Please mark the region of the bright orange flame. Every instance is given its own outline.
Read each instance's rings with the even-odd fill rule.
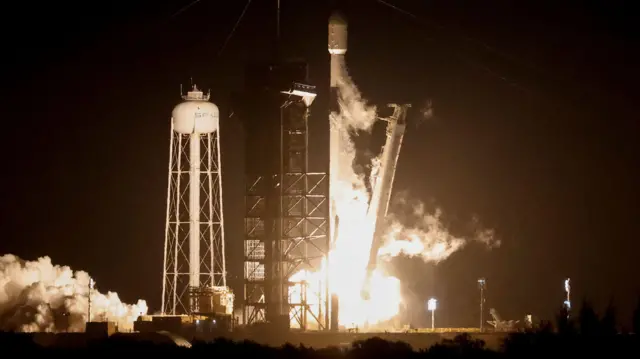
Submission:
[[[330,268],[327,274],[326,257],[319,272],[300,271],[291,277],[289,281],[301,283],[289,289],[290,303],[305,303],[313,314],[307,317],[307,329],[319,328],[318,321],[324,323],[323,312],[326,301],[326,279],[328,273],[330,292],[339,296],[339,324],[348,328],[359,328],[363,330],[393,329],[391,321],[399,312],[402,300],[399,280],[376,269],[372,274],[370,285],[370,299],[363,301],[361,293],[365,279],[375,224],[367,215],[370,197],[365,184],[365,179],[354,171],[353,165],[356,153],[350,133],[355,130],[370,131],[377,118],[375,107],[367,106],[357,89],[347,75],[345,64],[341,63],[342,76],[339,82],[340,113],[332,113],[330,117],[333,134],[339,136],[339,140],[331,144],[339,147],[339,156],[330,160],[337,161],[338,175],[332,174],[331,185],[336,214],[339,218],[334,246],[330,253]],[[464,246],[466,240],[450,235],[439,220],[439,211],[433,215],[425,213],[422,205],[414,209],[414,216],[420,218],[417,228],[406,228],[396,221],[388,228],[384,238],[384,244],[378,254],[379,258],[400,255],[421,256],[425,261],[438,262]],[[373,158],[371,165],[373,182],[380,165],[380,158]],[[478,239],[488,244],[493,241],[491,231],[484,231]],[[292,315],[292,328],[300,325]]]
[[[363,177],[356,174],[353,168],[353,164],[356,154],[350,132],[354,130],[370,130],[377,118],[375,108],[366,105],[357,89],[350,81],[342,64],[343,75],[339,85],[341,112],[331,114],[332,128],[337,129],[335,135],[339,136],[339,158],[332,158],[332,161],[338,161],[338,176],[332,179],[331,185],[336,205],[336,215],[340,218],[333,249],[330,253],[330,269],[328,273],[325,260],[320,271],[313,273],[306,271],[299,272],[292,276],[291,281],[305,282],[290,289],[290,302],[304,302],[311,307],[320,307],[325,298],[326,279],[328,274],[330,286],[330,292],[338,295],[340,304],[339,309],[339,324],[349,327],[373,326],[397,316],[401,303],[400,284],[397,278],[387,276],[377,270],[372,274],[370,300],[364,301],[361,296],[374,229],[374,224],[367,216],[369,197]],[[308,319],[309,326],[313,326],[312,321]]]

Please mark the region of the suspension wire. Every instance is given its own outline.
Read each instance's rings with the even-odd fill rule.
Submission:
[[[172,19],[176,17],[193,6],[194,5],[200,2],[202,0],[195,0],[184,6],[172,15],[171,16]]]
[[[474,37],[470,36],[465,33],[460,33],[457,35],[466,41],[479,47],[487,51],[495,54],[512,61],[517,62],[538,71],[543,72],[543,69],[531,62],[514,55],[501,50],[495,47],[490,45],[486,42]],[[424,18],[420,19],[416,15],[398,7],[384,0],[376,0],[380,3],[417,20],[421,20],[428,24],[441,30],[448,30],[445,26],[433,20],[428,20]]]
[[[535,91],[511,79],[497,71],[492,69],[488,66],[472,60],[467,56],[457,53],[452,55],[469,65],[478,69],[500,80],[509,86],[516,88],[531,95],[536,95],[540,98],[551,103],[557,103],[554,98],[545,94],[543,88]],[[525,66],[541,75],[557,78],[558,75],[551,74],[545,69],[538,66],[530,61],[525,60],[520,57],[502,51],[476,38],[469,36],[460,30],[453,34],[467,42],[475,45],[486,51],[494,54],[511,61]],[[416,21],[419,21],[439,30],[445,31],[448,30],[445,26],[433,20],[420,17],[413,13],[397,6],[386,0],[376,0],[376,2],[385,6]],[[571,92],[577,96],[599,97],[604,91],[596,85],[587,83],[578,85],[581,90]],[[561,106],[568,109],[580,111],[580,105],[577,98],[573,97],[567,98],[567,94],[563,94],[564,100]],[[569,86],[575,87],[576,83],[572,79],[562,76]]]
[[[525,92],[532,93],[534,92],[532,90],[517,82],[510,79],[506,76],[492,69],[485,65],[472,60],[467,56],[456,54],[456,57],[473,67],[478,69],[503,82],[509,86],[517,88]],[[448,30],[445,26],[435,21],[422,18],[407,10],[399,7],[384,0],[375,0],[379,3],[390,8],[395,11],[411,18],[429,25],[443,31]],[[517,62],[524,63],[524,61],[520,60],[514,56],[503,52],[491,46],[480,40],[473,38],[463,33],[456,36],[458,36],[467,42],[468,42],[480,47],[487,51]],[[529,67],[531,67],[540,72],[540,69],[531,64],[525,64]]]
[[[532,92],[530,89],[510,79],[485,65],[471,60],[467,57],[462,57],[456,56],[469,65],[482,71],[502,81],[508,85],[519,89],[526,92]],[[399,7],[385,0],[375,0],[379,3],[395,11],[413,19],[427,24],[440,30],[448,30],[445,26],[435,21],[419,17],[415,14],[405,9]],[[525,62],[512,55],[508,54],[493,47],[482,41],[462,33],[463,34],[457,35],[466,41],[507,59],[525,64]],[[248,0],[247,1],[242,11],[218,52],[217,57],[221,56],[243,19],[252,1]],[[171,15],[170,19],[174,19],[195,5],[201,2],[201,0],[193,0]],[[533,68],[538,71],[541,71],[536,66],[526,62],[527,66]]]
[[[230,39],[231,39],[242,20],[246,12],[250,5],[252,0],[248,0],[245,6],[233,27],[231,31],[228,35],[220,49],[217,55],[219,58],[222,53],[226,47]]]
[[[167,25],[174,20],[191,8],[201,2],[203,0],[193,0],[179,9],[164,20],[162,20],[152,28],[150,27],[144,30],[142,34],[137,37],[139,38],[133,41],[138,41],[142,40],[148,36],[152,35],[155,31],[162,27]],[[219,57],[222,53],[238,27],[251,3],[251,0],[248,0],[242,12],[233,27],[231,31],[227,36],[217,55]]]

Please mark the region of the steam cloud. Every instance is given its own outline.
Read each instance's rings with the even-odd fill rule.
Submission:
[[[25,261],[14,255],[8,254],[0,257],[0,330],[7,331],[36,332],[40,331],[53,332],[64,331],[77,332],[84,331],[88,315],[89,274],[83,271],[74,271],[68,266],[53,265],[50,257],[42,257],[35,261]],[[91,320],[103,321],[107,320],[116,322],[121,329],[129,328],[138,316],[146,314],[148,309],[145,300],[140,300],[134,305],[123,304],[115,292],[109,292],[105,295],[94,289],[91,295]]]
[[[470,242],[475,241],[492,248],[500,246],[500,241],[495,238],[494,230],[481,227],[478,218],[473,218],[471,224],[473,233],[466,238],[460,237],[452,234],[442,221],[442,210],[437,208],[431,212],[426,210],[424,203],[417,201],[408,201],[405,193],[395,200],[400,207],[411,207],[409,212],[389,214],[388,226],[384,236],[385,243],[379,252],[379,256],[386,257],[394,257],[402,254],[410,256],[419,256],[426,262],[437,263],[447,258]]]
[[[376,107],[368,104],[349,75],[347,67],[343,57],[336,57],[331,61],[339,61],[337,78],[339,110],[330,114],[331,131],[330,146],[332,152],[330,178],[332,207],[337,218],[330,264],[317,272],[301,271],[294,275],[295,281],[306,279],[307,303],[320,308],[321,298],[316,293],[323,293],[322,284],[328,274],[331,292],[336,293],[339,299],[339,324],[353,328],[358,327],[364,330],[388,329],[397,326],[396,318],[404,301],[402,296],[400,280],[381,268],[375,268],[371,274],[367,272],[369,257],[376,221],[386,220],[387,230],[382,247],[377,254],[381,257],[394,257],[402,254],[419,257],[426,261],[437,262],[445,259],[454,252],[461,249],[469,240],[451,235],[440,219],[440,211],[429,215],[423,205],[413,205],[410,216],[404,216],[399,213],[374,220],[369,216],[371,196],[382,167],[381,153],[369,155],[370,149],[358,149],[353,138],[364,132],[370,133],[378,119]],[[473,239],[495,244],[492,231],[477,231]],[[422,118],[431,118],[434,112],[428,102],[422,114]],[[367,279],[371,296],[364,301],[361,293]],[[302,289],[289,295],[296,302],[302,299]],[[366,176],[366,169],[370,169],[369,177]],[[367,155],[361,156],[363,150]]]
[[[347,131],[352,130],[367,131],[371,130],[377,118],[377,107],[367,104],[357,87],[348,74],[346,64],[343,58],[340,67],[340,73],[338,77],[339,98],[340,110],[340,114],[332,113],[333,118],[339,116],[339,120],[336,118],[332,122],[346,126]]]
[[[472,233],[462,236],[453,235],[442,221],[442,210],[438,208],[429,213],[422,202],[408,199],[408,193],[403,193],[395,198],[396,206],[412,208],[410,213],[395,213],[391,211],[386,219],[387,227],[384,237],[384,244],[377,254],[382,257],[395,257],[402,254],[410,256],[419,256],[426,262],[438,263],[464,247],[470,242],[482,243],[490,248],[500,247],[500,243],[492,229],[483,228],[476,217],[471,221]],[[364,175],[354,170],[356,150],[351,136],[360,131],[370,132],[377,119],[377,108],[368,104],[348,74],[346,63],[342,62],[340,66],[340,75],[338,80],[340,113],[331,113],[332,126],[336,126],[340,130],[341,142],[341,156],[339,160],[342,178],[335,185],[340,188],[340,196],[344,199],[351,197],[355,202],[360,202],[369,195],[362,192],[365,187]],[[380,154],[370,159],[370,188],[374,187],[380,167]],[[422,121],[433,118],[433,106],[429,99],[421,110]],[[349,208],[348,211],[353,213],[355,208]]]

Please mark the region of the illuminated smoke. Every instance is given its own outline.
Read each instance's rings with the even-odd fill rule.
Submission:
[[[346,65],[343,58],[340,64],[338,81],[340,110],[339,114],[334,113],[330,114],[334,117],[334,124],[338,124],[345,132],[356,130],[361,131],[371,131],[377,117],[376,107],[367,104],[360,92],[349,76],[347,70]]]
[[[339,324],[348,327],[358,327],[365,330],[393,329],[392,320],[396,318],[403,303],[399,279],[386,274],[382,268],[375,269],[371,278],[369,300],[362,300],[361,292],[365,279],[370,250],[374,233],[374,225],[367,215],[370,197],[367,187],[373,187],[380,167],[380,155],[373,157],[367,167],[371,168],[370,183],[366,183],[366,176],[355,169],[356,148],[352,137],[360,131],[370,132],[377,119],[376,108],[367,104],[348,75],[346,64],[341,62],[338,84],[340,113],[331,113],[330,118],[332,131],[337,131],[340,138],[337,144],[340,154],[337,159],[339,170],[337,174],[332,174],[331,185],[336,206],[335,210],[339,220],[335,245],[330,254],[329,280],[331,293],[337,293],[339,300]],[[445,259],[454,252],[461,249],[468,241],[450,234],[440,220],[439,212],[431,214],[426,213],[423,206],[415,206],[411,216],[402,221],[400,217],[390,214],[386,220],[389,224],[379,256],[383,258],[402,254],[421,257],[426,261],[437,262]],[[326,261],[323,261],[321,270],[317,272],[301,271],[290,277],[291,282],[305,282],[304,292],[301,286],[291,287],[289,293],[291,303],[302,302],[303,297],[308,306],[319,310],[326,299],[323,289],[327,271]],[[479,231],[474,239],[497,245],[491,231]],[[317,326],[308,316],[310,329]],[[433,111],[429,108],[428,116],[423,112],[424,117],[430,117]],[[298,324],[292,319],[292,328]]]
[[[42,257],[35,261],[25,261],[14,255],[8,254],[0,257],[0,330],[7,331],[36,332],[40,331],[53,332],[65,331],[76,332],[84,331],[88,315],[89,274],[83,271],[73,271],[67,266],[53,265],[49,257]],[[91,319],[95,321],[112,321],[117,323],[120,329],[130,329],[137,316],[147,313],[147,305],[144,300],[140,300],[134,305],[123,304],[116,293],[110,292],[103,294],[94,289],[91,296]]]
[[[337,237],[334,248],[331,253],[331,264],[329,271],[331,291],[338,294],[340,303],[339,310],[339,321],[341,325],[374,328],[378,325],[392,318],[398,313],[401,303],[400,284],[397,278],[388,276],[377,270],[372,274],[370,300],[362,301],[361,291],[365,278],[370,249],[374,232],[374,224],[367,215],[370,197],[370,193],[367,189],[366,176],[355,170],[356,149],[352,137],[360,131],[370,132],[377,119],[376,108],[367,104],[348,74],[344,61],[340,67],[338,85],[340,113],[331,113],[332,127],[337,130],[340,136],[339,172],[338,177],[333,179],[331,185],[334,192],[336,204],[336,213],[340,220],[337,230]],[[380,164],[379,155],[371,160],[371,170],[377,174]]]
[[[384,244],[378,253],[381,257],[392,257],[402,254],[415,257],[420,257],[426,262],[438,263],[464,247],[468,242],[475,241],[491,247],[496,247],[500,245],[500,241],[494,238],[494,230],[482,228],[477,218],[473,218],[471,222],[473,233],[465,237],[453,235],[442,221],[442,210],[438,208],[430,212],[425,209],[424,203],[417,201],[410,203],[406,200],[407,195],[403,194],[395,201],[402,207],[411,206],[411,212],[403,214],[391,214],[387,220],[389,224],[384,235]]]

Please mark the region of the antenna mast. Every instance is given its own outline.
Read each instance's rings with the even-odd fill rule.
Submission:
[[[276,40],[279,40],[280,38],[280,0],[277,0],[277,10],[276,23],[277,21],[276,28]]]

